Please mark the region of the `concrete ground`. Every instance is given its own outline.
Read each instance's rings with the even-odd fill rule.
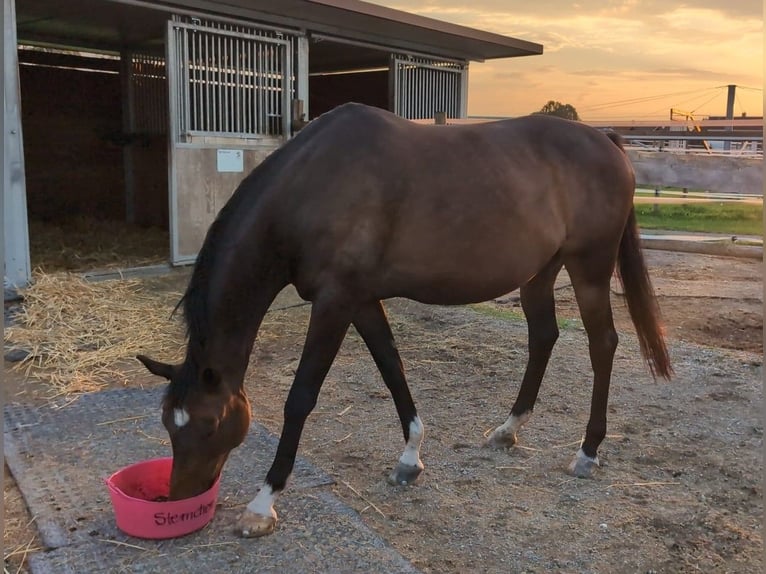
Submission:
[[[80,396],[72,404],[50,404],[40,407],[11,403],[4,408],[4,436],[6,460],[39,530],[43,549],[28,555],[29,570],[36,574],[80,574],[110,572],[257,572],[261,573],[324,572],[418,572],[413,566],[364,524],[358,513],[337,499],[328,487],[334,481],[321,470],[300,459],[284,497],[280,502],[280,521],[276,534],[260,539],[240,539],[233,530],[238,516],[258,488],[276,449],[276,438],[254,422],[245,443],[233,452],[224,471],[215,517],[203,530],[181,538],[161,541],[129,537],[117,529],[104,479],[119,468],[138,461],[172,454],[158,416],[161,388],[104,391]]]

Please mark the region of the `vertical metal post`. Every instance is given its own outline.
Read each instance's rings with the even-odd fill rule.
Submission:
[[[179,139],[179,92],[178,69],[180,64],[177,52],[178,36],[173,21],[169,21],[167,25],[166,44],[166,73],[168,89],[168,176],[169,226],[171,262],[176,263],[180,260],[179,245],[179,234],[177,201],[177,190],[175,174],[176,152],[176,146]]]
[[[392,53],[389,57],[388,84],[388,110],[394,113],[397,113],[397,97],[396,97],[398,86],[398,82],[396,60]]]
[[[433,117],[433,96],[434,92],[432,84],[435,73],[434,70],[423,68],[423,74],[425,81],[423,103],[422,118]]]
[[[215,126],[213,131],[223,131],[223,111],[222,90],[222,77],[221,62],[222,56],[221,41],[222,39],[221,35],[216,35],[211,38],[212,48],[211,67],[214,71],[213,76],[215,84]]]
[[[282,82],[281,95],[282,135],[285,141],[290,138],[292,122],[291,103],[293,95],[292,86],[292,51],[289,43],[282,46],[280,51],[282,54]]]
[[[274,112],[274,101],[273,97],[274,87],[274,79],[273,75],[274,61],[274,48],[270,43],[267,47],[267,67],[266,65],[267,83],[267,132],[269,135],[273,135],[273,131],[272,120]]]
[[[120,75],[122,90],[122,126],[124,134],[130,136],[135,133],[136,129],[135,107],[136,103],[135,98],[133,66],[133,53],[123,50],[120,54]],[[135,223],[135,197],[133,143],[129,139],[123,147],[124,190],[125,198],[125,219],[127,223]]]
[[[232,51],[230,50],[231,38],[227,36],[223,36],[223,53],[220,57],[219,64],[223,71],[224,97],[223,107],[224,117],[223,131],[228,132],[232,132],[236,131],[233,126],[232,117],[231,98],[232,94],[230,73],[231,75],[231,57]]]
[[[468,90],[469,70],[469,64],[466,62],[460,75],[460,93],[458,117],[463,118],[467,117]]]
[[[424,104],[426,95],[424,92],[425,81],[424,80],[424,74],[422,69],[414,66],[413,73],[417,87],[416,111],[413,117],[418,119],[426,117],[428,116],[424,114]]]
[[[734,116],[734,109],[736,89],[736,85],[728,85],[727,96],[727,101],[726,116],[727,120],[732,121]],[[731,141],[727,139],[724,143],[724,150],[729,151],[731,148]],[[727,132],[733,132],[733,125],[725,127]]]
[[[202,46],[202,34],[196,32],[192,32],[193,44],[195,48],[192,60],[188,64],[194,66],[197,85],[197,98],[198,102],[195,108],[195,126],[201,126],[208,125],[210,116],[209,107],[209,100],[207,96],[207,78],[203,77]]]
[[[260,43],[258,44],[259,56],[259,64],[257,68],[259,81],[259,104],[258,108],[259,120],[259,133],[268,134],[267,121],[267,97],[268,93],[267,84],[267,53],[266,55],[267,46]]]
[[[257,99],[258,92],[257,87],[257,46],[255,42],[248,41],[247,47],[248,57],[247,61],[248,87],[248,96],[246,105],[248,109],[248,131],[251,133],[257,133],[257,112],[258,108]]]
[[[21,105],[17,48],[15,0],[4,0],[3,31],[3,73],[4,97],[3,136],[4,140],[3,169],[3,209],[4,287],[19,288],[27,285],[31,279],[30,267],[28,225],[26,202],[25,173],[21,116]]]
[[[237,37],[234,41],[233,53],[234,81],[235,117],[235,131],[242,133],[246,131],[244,127],[244,118],[242,101],[244,88],[244,77],[242,73],[243,45],[243,40]]]
[[[177,37],[180,35],[183,41],[179,56],[179,65],[177,69],[179,82],[183,87],[180,104],[182,108],[184,128],[187,131],[191,129],[191,84],[192,80],[191,71],[191,62],[189,41],[190,33],[189,29],[181,28],[176,31]]]
[[[296,86],[296,91],[295,98],[299,100],[303,101],[303,108],[304,120],[308,121],[310,117],[309,96],[309,41],[307,36],[302,35],[297,37],[297,69],[295,70]]]
[[[653,206],[653,213],[656,215],[660,213],[660,206],[658,203],[654,203]],[[656,197],[660,197],[661,187],[658,185],[655,186],[654,195]]]

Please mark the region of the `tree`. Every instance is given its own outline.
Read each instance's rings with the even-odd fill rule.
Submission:
[[[575,108],[569,104],[563,104],[559,101],[549,100],[539,111],[540,114],[552,115],[572,120],[580,120],[579,116]]]

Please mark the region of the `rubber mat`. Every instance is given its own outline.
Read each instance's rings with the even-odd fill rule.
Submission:
[[[104,479],[117,469],[137,461],[172,454],[160,418],[161,389],[124,389],[83,395],[73,402],[34,407],[21,404],[6,404],[4,415],[6,461],[37,524],[44,547],[49,550],[31,554],[29,562],[32,573],[147,572],[170,571],[178,572],[223,571],[252,572],[414,572],[418,571],[365,525],[357,513],[343,504],[326,488],[333,480],[325,473],[299,457],[286,492],[278,501],[279,524],[274,535],[260,539],[242,540],[234,532],[235,521],[264,478],[276,450],[277,440],[264,427],[254,422],[244,443],[232,452],[223,473],[215,519],[204,529],[180,539],[151,541],[129,537],[117,529]]]

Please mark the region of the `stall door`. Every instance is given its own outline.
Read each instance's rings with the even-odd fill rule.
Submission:
[[[279,31],[205,22],[177,18],[168,23],[167,54],[170,110],[170,204],[171,260],[174,265],[193,262],[211,223],[243,178],[281,144],[290,132],[290,103],[294,89],[292,70],[292,50],[295,39]]]
[[[466,62],[444,61],[393,55],[390,67],[390,83],[392,90],[394,113],[408,119],[432,119],[437,112],[444,112],[448,118],[460,118],[466,115],[467,76],[468,66]]]

